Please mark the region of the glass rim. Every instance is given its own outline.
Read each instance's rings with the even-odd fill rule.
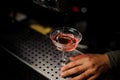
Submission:
[[[77,32],[77,34],[81,36],[80,38],[79,36],[79,40],[78,43],[82,40],[83,36],[82,38],[82,33],[75,28],[71,27],[57,27],[53,29],[50,33],[50,39],[52,34],[53,33],[57,30],[67,29],[71,29]]]

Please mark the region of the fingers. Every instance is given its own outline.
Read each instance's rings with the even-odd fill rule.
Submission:
[[[64,77],[72,75],[79,73],[80,73],[84,72],[87,68],[80,65],[80,66],[75,67],[61,73],[61,77]]]
[[[81,60],[75,60],[77,61],[73,61],[67,64],[61,68],[62,73],[64,71],[72,68],[83,64],[83,61]]]
[[[73,80],[94,80],[100,76],[103,72],[106,72],[103,70],[107,70],[104,68],[106,67],[106,63],[103,61],[102,63],[101,60],[104,60],[103,56],[95,54],[94,53],[94,57],[92,54],[88,54],[84,55],[86,54],[81,54],[81,55],[69,58],[71,59],[71,62],[67,64],[61,68],[62,73],[61,74],[62,77],[72,76],[73,78],[70,79]]]
[[[96,74],[93,74],[92,70],[86,70],[86,71],[79,75],[73,78],[70,79],[72,80],[94,80],[100,75]]]
[[[69,76],[76,73],[80,73],[86,70],[87,68],[87,66],[83,65],[84,63],[84,59],[80,59],[72,61],[61,68],[61,73],[62,71],[61,76],[64,77]],[[78,57],[74,57],[74,59],[77,59]],[[83,56],[85,55],[80,56],[79,58]]]
[[[88,79],[86,80],[96,80],[97,79],[99,75],[97,74],[92,76]]]

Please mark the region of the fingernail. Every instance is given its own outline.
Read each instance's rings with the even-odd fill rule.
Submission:
[[[61,77],[64,77],[64,74],[61,73]]]
[[[61,71],[65,70],[63,69],[65,68],[61,68]]]
[[[61,68],[61,71],[63,71],[63,68]]]

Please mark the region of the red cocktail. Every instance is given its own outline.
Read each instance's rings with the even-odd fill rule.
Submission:
[[[63,52],[63,56],[62,57],[63,62],[69,61],[67,59],[66,61],[66,56],[64,54],[66,52],[72,51],[76,49],[79,43],[82,39],[82,34],[77,30],[73,28],[67,27],[63,27],[55,29],[50,33],[50,37],[52,41],[57,48],[59,50]]]

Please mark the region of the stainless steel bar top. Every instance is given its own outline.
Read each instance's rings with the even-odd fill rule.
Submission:
[[[24,63],[35,70],[36,71],[48,78],[50,80],[67,80],[70,78],[64,78],[64,79],[60,77],[61,57],[62,55],[60,51],[56,50],[55,46],[54,46],[49,37],[46,36],[36,32],[30,29],[26,29],[26,30],[15,33],[12,33],[3,35],[2,40],[3,38],[2,45],[3,43],[3,48],[9,52],[11,54]],[[65,54],[68,54],[68,56],[77,55],[75,54],[80,54],[80,52],[76,50],[77,52],[73,53],[75,52],[69,52]]]

